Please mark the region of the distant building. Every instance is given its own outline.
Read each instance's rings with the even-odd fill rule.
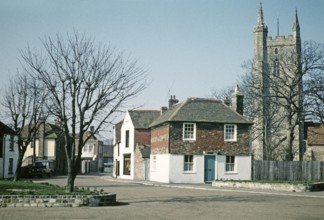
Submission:
[[[92,130],[85,132],[83,139],[89,138],[84,145],[82,150],[81,161],[81,173],[98,172],[102,172],[103,170],[103,148],[104,146],[103,141],[97,139],[97,138],[93,133],[93,128],[90,129]],[[77,146],[78,140],[77,138],[76,142],[76,146]]]
[[[33,161],[38,160],[54,160],[54,174],[63,174],[67,173],[67,165],[65,151],[64,147],[65,143],[63,132],[59,124],[54,124],[48,123],[44,121],[41,121],[36,135],[31,143],[27,147],[23,160],[22,167],[24,172],[26,172],[28,167],[32,165]],[[22,134],[22,138],[24,138],[24,133],[29,129],[26,125],[23,130],[27,130]]]
[[[17,144],[18,138],[15,132],[9,127],[0,121],[0,179],[7,179],[14,178],[17,166],[17,163],[19,154],[18,143]]]
[[[313,124],[309,126],[306,126],[307,128],[306,151],[304,156],[304,160],[317,161],[324,161],[324,125],[322,124]]]
[[[103,172],[108,173],[113,173],[113,168],[114,163],[113,159],[114,153],[114,148],[113,144],[104,144],[103,147]]]

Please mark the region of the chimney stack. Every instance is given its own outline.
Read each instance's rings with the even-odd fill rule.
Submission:
[[[169,101],[169,108],[170,108],[174,105],[178,103],[179,101],[180,100],[176,99],[175,95],[171,95]]]
[[[243,94],[239,91],[239,87],[240,86],[236,85],[234,91],[232,95],[232,109],[242,115],[243,115],[243,107],[244,109],[243,102],[243,96],[244,98]]]
[[[230,101],[228,97],[226,96],[223,101],[224,104],[228,106],[230,106]]]
[[[168,109],[166,106],[162,106],[160,111],[160,115],[164,114]]]

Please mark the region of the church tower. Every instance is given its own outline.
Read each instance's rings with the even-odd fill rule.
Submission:
[[[299,153],[301,149],[299,149],[303,142],[303,135],[302,114],[300,108],[302,108],[302,97],[301,93],[302,89],[301,70],[301,45],[300,30],[298,18],[296,10],[292,31],[292,34],[287,37],[283,36],[279,36],[279,26],[278,29],[278,35],[273,38],[268,36],[268,27],[264,24],[263,9],[261,3],[258,10],[257,22],[253,30],[254,36],[254,54],[252,75],[253,85],[252,91],[253,93],[253,117],[254,123],[252,135],[252,149],[255,160],[299,160]],[[289,97],[290,94],[294,94],[293,96]],[[285,148],[290,145],[289,149]],[[286,158],[288,154],[290,158]]]

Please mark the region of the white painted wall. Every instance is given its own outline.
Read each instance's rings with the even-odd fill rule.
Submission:
[[[1,156],[0,161],[0,179],[3,179],[4,177],[4,175],[3,170],[4,172],[3,167],[3,159]]]
[[[4,138],[4,146],[5,152],[4,150],[3,166],[3,179],[12,178],[15,176],[15,172],[17,167],[18,158],[19,154],[18,149],[18,138],[16,135],[14,138],[14,150],[12,151],[10,151],[10,135],[5,135]],[[13,160],[13,162],[12,173],[8,173],[9,167],[9,161],[11,157]]]
[[[55,158],[55,152],[56,148],[55,139],[45,139],[44,152],[44,156],[46,156],[50,158]],[[31,146],[31,142],[27,147],[24,157],[24,159],[28,157],[33,156],[33,148]],[[36,147],[35,150],[36,157],[38,157],[39,147],[39,142],[38,138],[35,142]]]
[[[193,172],[184,172],[184,155],[170,155],[170,182],[173,183],[203,183],[204,181],[204,155],[194,155],[193,159],[194,163],[193,162],[194,166]]]
[[[205,155],[194,155],[194,172],[184,172],[184,155],[158,154],[155,155],[151,155],[150,160],[150,180],[153,181],[167,183],[204,183],[204,177]],[[226,156],[216,155],[215,164],[215,179],[222,179],[245,180],[251,180],[251,156],[235,156],[236,169],[235,172],[225,172]],[[157,157],[156,158],[156,162],[154,162],[153,156]],[[156,167],[154,170],[154,165]]]
[[[170,154],[160,154],[152,155],[151,153],[150,158],[150,180],[153,181],[167,183],[171,182],[170,181],[169,174],[170,176]],[[153,159],[154,155],[156,158],[156,160]]]
[[[225,171],[226,163],[226,156],[218,155],[217,156],[217,173],[215,176],[216,179],[240,180],[251,180],[251,163],[252,159],[251,156],[235,156],[235,166],[236,164],[235,172],[227,172]]]
[[[134,179],[134,131],[134,127],[133,123],[129,114],[129,112],[127,112],[124,119],[123,123],[121,127],[121,139],[119,155],[115,158],[113,159],[117,160],[116,159],[120,161],[120,172],[119,170],[120,175],[119,178],[122,179]],[[124,155],[126,154],[130,154],[131,156],[131,170],[130,175],[124,175]],[[127,130],[129,130],[129,147],[127,148],[125,147],[126,133]]]

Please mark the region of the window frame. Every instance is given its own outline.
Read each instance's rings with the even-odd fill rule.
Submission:
[[[182,137],[183,141],[195,141],[196,139],[196,123],[183,123],[182,133]],[[188,131],[188,129],[192,129],[194,131]],[[188,126],[193,126],[192,128],[186,127]],[[185,137],[189,135],[192,137]]]
[[[125,133],[125,148],[129,148],[129,143],[130,137],[129,139],[130,135],[130,131],[128,130],[126,130]]]
[[[237,140],[237,125],[235,124],[225,124],[224,127],[224,141],[227,142],[236,142]],[[227,129],[229,126],[233,126],[233,138],[226,138],[228,137],[227,133],[228,135],[228,132],[232,132]]]
[[[13,135],[10,135],[10,142],[9,151],[12,151],[10,152],[14,151],[15,139]]]
[[[184,173],[193,173],[195,171],[194,166],[195,162],[194,164],[194,155],[184,155],[183,158],[183,169]]]
[[[13,170],[14,158],[9,158],[8,167],[8,174],[13,174]]]
[[[131,174],[131,154],[124,154],[123,159],[123,175],[127,175],[130,176]]]
[[[225,172],[228,173],[235,173],[236,171],[236,157],[234,156],[226,156],[225,161]]]

